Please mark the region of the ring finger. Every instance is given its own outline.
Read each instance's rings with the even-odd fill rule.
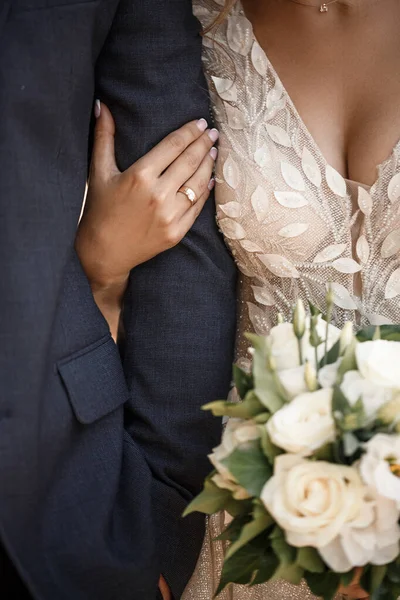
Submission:
[[[195,206],[201,210],[202,206],[209,194],[214,184],[214,180],[212,178],[212,173],[217,155],[217,150],[214,146],[203,160],[195,174],[188,179],[177,194],[180,197],[185,201],[182,205],[182,213],[181,217],[183,217],[188,210]],[[194,196],[194,201],[190,200],[191,191]],[[202,205],[199,208],[197,205],[198,203]],[[187,193],[183,190],[188,190],[188,193]]]

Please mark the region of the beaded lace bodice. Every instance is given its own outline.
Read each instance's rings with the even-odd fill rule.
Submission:
[[[297,297],[311,302],[324,312],[326,288],[331,284],[335,305],[333,319],[339,327],[349,320],[360,326],[400,321],[400,140],[393,150],[389,158],[377,167],[377,179],[371,188],[346,180],[328,164],[301,118],[267,56],[256,40],[251,25],[238,1],[224,23],[203,38],[203,62],[208,81],[216,124],[221,134],[216,176],[217,220],[240,271],[237,360],[248,363],[247,344],[243,334],[248,331],[264,334],[276,323],[278,311],[288,320]],[[211,600],[218,581],[224,553],[223,543],[213,541],[224,528],[224,514],[210,518],[202,553],[195,573],[181,600]],[[221,594],[221,600],[304,600],[313,597],[304,585],[297,587],[281,581],[249,589],[235,585]],[[224,4],[224,0],[194,0],[194,11],[204,28],[214,21]]]
[[[362,326],[400,321],[400,141],[394,148],[389,158],[377,167],[377,179],[372,187],[350,184],[327,163],[297,111],[272,65],[255,38],[250,22],[238,2],[226,22],[205,37],[203,59],[210,90],[216,123],[221,133],[217,171],[216,197],[218,222],[242,274],[241,296],[244,303],[241,313],[241,332],[249,328],[263,334],[275,323],[278,310],[288,319],[293,305],[299,296],[323,309],[327,285],[331,284],[334,294],[335,309],[334,320],[339,327],[348,319]],[[212,22],[223,4],[223,0],[194,0],[195,13],[205,27]]]

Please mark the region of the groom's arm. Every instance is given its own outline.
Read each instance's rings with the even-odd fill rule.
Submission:
[[[210,199],[192,230],[178,247],[135,269],[132,273],[125,306],[125,335],[124,364],[131,397],[126,413],[127,427],[134,440],[138,442],[154,475],[153,497],[156,517],[159,521],[163,571],[177,598],[194,564],[201,544],[203,523],[201,516],[182,521],[180,515],[186,503],[200,490],[203,479],[209,469],[207,454],[218,442],[221,432],[221,422],[200,410],[202,404],[226,396],[230,383],[235,323],[235,268],[216,227],[214,201]],[[117,124],[117,155],[121,167],[126,168],[169,132],[192,119],[209,116],[208,96],[201,66],[201,41],[198,24],[192,15],[190,0],[154,0],[150,3],[139,0],[122,0],[112,31],[98,64],[98,96],[110,107]]]

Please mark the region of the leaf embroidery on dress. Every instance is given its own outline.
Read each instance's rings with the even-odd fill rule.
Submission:
[[[228,18],[227,33],[227,39],[229,47],[235,52],[245,57],[249,52],[253,44],[253,32],[251,24],[245,17],[237,16],[232,16]]]
[[[308,200],[304,196],[297,192],[275,191],[274,195],[277,201],[283,206],[287,208],[291,208],[295,209],[303,207],[308,204]]]
[[[269,150],[266,144],[264,143],[254,154],[254,159],[257,164],[262,168],[271,160],[271,155]]]
[[[294,265],[286,258],[280,255],[272,254],[265,254],[263,255],[259,255],[260,259],[267,268],[275,275],[282,278],[290,277],[292,278],[296,278],[300,277],[299,273]]]
[[[216,88],[217,92],[222,99],[226,101],[236,102],[237,98],[237,87],[235,83],[231,80],[213,76],[212,79]]]
[[[400,268],[397,268],[391,275],[386,285],[385,290],[385,299],[392,299],[400,294]]]
[[[240,224],[234,220],[229,218],[225,218],[220,220],[219,221],[219,226],[224,235],[228,238],[231,239],[239,240],[245,237],[246,235],[244,228]]]
[[[316,160],[309,150],[304,146],[302,156],[302,167],[307,179],[317,187],[320,187],[322,180],[321,172]]]
[[[287,185],[296,190],[301,191],[305,191],[305,185],[304,180],[299,170],[295,167],[287,162],[281,161],[281,172],[284,179]]]
[[[341,174],[328,164],[326,167],[326,177],[327,183],[332,192],[344,198],[347,194],[347,188],[346,183],[344,179]]]
[[[314,263],[318,263],[329,262],[340,256],[346,248],[346,244],[336,244],[330,245],[326,247],[321,251],[317,254],[313,261]]]
[[[231,188],[236,189],[240,182],[240,172],[238,167],[236,163],[233,159],[231,155],[229,155],[223,166],[223,174],[225,180]]]
[[[398,253],[400,249],[400,229],[395,229],[386,237],[382,245],[381,250],[381,254],[382,258],[388,258]]]
[[[228,217],[235,218],[239,218],[241,215],[241,204],[236,201],[232,201],[225,204],[220,204],[219,207]]]
[[[251,202],[257,218],[258,222],[263,222],[268,215],[269,202],[269,198],[265,190],[259,185],[254,192],[251,197]]]
[[[265,287],[251,285],[254,295],[255,300],[260,304],[268,306],[272,306],[276,303],[272,293]]]
[[[359,259],[363,264],[367,263],[369,258],[370,250],[368,242],[365,236],[366,235],[361,235],[357,241],[356,248],[356,252]]]
[[[267,70],[267,60],[264,52],[260,46],[257,41],[254,41],[252,48],[251,57],[253,65],[257,72],[263,77],[265,77]]]
[[[349,310],[355,310],[357,307],[348,290],[341,284],[334,282],[330,284],[332,290],[334,298],[334,303],[341,308]],[[327,288],[329,288],[329,284],[327,284]]]
[[[282,228],[278,233],[279,236],[287,238],[292,238],[297,237],[307,231],[309,227],[309,223],[292,223]]]
[[[283,128],[279,126],[266,123],[265,127],[272,141],[282,146],[287,147],[291,147],[291,141],[289,136]]]
[[[243,112],[239,109],[230,105],[231,104],[224,103],[225,110],[227,115],[228,125],[233,129],[239,130],[244,128],[246,124],[245,120],[245,116]]]
[[[263,251],[261,247],[257,244],[254,242],[250,240],[240,240],[240,244],[243,248],[245,250],[252,253],[262,253]]]
[[[363,187],[359,186],[358,189],[358,204],[361,211],[367,216],[371,215],[372,209],[372,200],[370,195],[367,190],[366,191]]]
[[[249,317],[254,329],[255,333],[259,335],[265,335],[268,331],[268,322],[265,314],[265,310],[250,302],[247,302],[248,310]]]
[[[333,268],[339,272],[343,273],[352,274],[360,271],[361,267],[354,259],[350,258],[340,258],[332,262]]]
[[[389,183],[388,190],[388,196],[391,203],[397,202],[400,198],[400,173],[397,173],[397,174],[393,176]]]

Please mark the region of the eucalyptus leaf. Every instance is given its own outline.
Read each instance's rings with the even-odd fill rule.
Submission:
[[[298,549],[297,553],[296,564],[305,570],[314,573],[323,573],[325,570],[325,565],[318,552],[315,548],[309,547],[303,547]]]
[[[231,497],[231,491],[224,489],[220,489],[211,479],[212,473],[205,481],[203,491],[196,497],[192,501],[185,510],[183,514],[184,517],[194,512],[199,512],[210,515],[224,508]]]
[[[272,469],[261,448],[260,440],[256,440],[238,448],[225,459],[222,462],[227,468],[241,486],[245,488],[250,495],[255,497],[259,497],[265,484],[272,475]]]

